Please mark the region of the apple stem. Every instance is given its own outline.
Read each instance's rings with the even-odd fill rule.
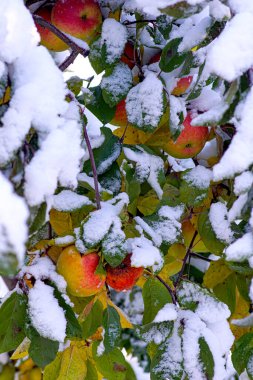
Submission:
[[[59,69],[62,71],[64,71],[68,68],[70,64],[72,64],[78,55],[78,52],[76,50],[72,50],[69,56],[59,65]]]
[[[196,230],[193,236],[189,246],[186,253],[185,258],[184,256],[182,267],[174,284],[175,288],[176,289],[180,283],[181,282],[185,267],[188,260],[192,252],[191,251],[194,245],[194,242],[196,237],[198,233]]]
[[[45,28],[46,28],[52,32],[70,47],[75,54],[80,54],[84,56],[85,57],[87,57],[90,51],[83,48],[76,43],[64,33],[59,30],[59,29],[49,22],[40,16],[36,15],[33,15],[33,18],[36,23],[41,26]]]

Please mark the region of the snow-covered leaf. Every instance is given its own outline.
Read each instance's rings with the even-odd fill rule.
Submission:
[[[101,82],[102,94],[105,102],[111,107],[113,107],[126,97],[128,92],[132,86],[132,73],[129,67],[125,64],[121,62],[112,68],[106,70]]]

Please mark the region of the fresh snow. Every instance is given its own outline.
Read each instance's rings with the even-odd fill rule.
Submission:
[[[80,195],[70,190],[63,190],[58,194],[53,196],[53,200],[52,205],[53,208],[59,211],[69,212],[74,210],[79,209],[86,205],[90,205],[92,204],[90,200],[85,196],[84,195]]]
[[[129,122],[143,129],[148,126],[152,129],[155,129],[157,127],[163,112],[163,86],[161,81],[157,77],[154,73],[149,72],[143,82],[140,83],[131,89],[128,94],[126,100],[126,109]]]
[[[59,305],[57,300],[54,296],[54,289],[41,281],[37,280],[33,288],[29,290],[28,301],[28,305],[29,315],[31,319],[32,324],[39,334],[45,338],[61,342],[65,342],[64,341],[66,334],[66,329],[67,323],[65,317],[64,311]]]
[[[234,193],[237,195],[239,195],[243,193],[248,192],[253,184],[253,173],[249,171],[246,171],[244,172],[235,178],[234,185]]]
[[[168,304],[167,304],[161,309],[159,311],[153,321],[155,323],[157,323],[167,321],[173,321],[177,319],[177,310],[176,306],[170,303]]]
[[[110,64],[114,62],[121,57],[124,50],[125,45],[127,41],[127,31],[126,27],[119,22],[112,18],[108,18],[103,22],[101,40],[101,45],[105,43],[106,49],[106,61]]]
[[[212,179],[212,171],[200,165],[199,165],[184,174],[183,175],[183,179],[190,184],[200,189],[207,189],[209,186]]]
[[[164,164],[161,158],[151,154],[147,153],[143,148],[139,147],[134,147],[138,150],[124,147],[123,150],[125,155],[127,159],[136,163],[136,173],[138,180],[142,183],[145,179],[155,191],[158,197],[161,198],[163,194],[163,191],[158,181],[159,173],[164,170]]]
[[[132,252],[131,261],[131,265],[134,267],[152,267],[154,271],[158,271],[162,269],[163,263],[164,263],[162,255],[157,247],[154,246],[151,241],[143,236],[139,237],[129,238],[126,243],[127,243],[128,252]]]
[[[206,66],[211,73],[214,73],[231,82],[241,75],[253,65],[253,41],[252,37],[253,31],[253,14],[246,12],[235,15],[227,24],[225,28],[216,40],[213,42],[207,55]]]
[[[229,220],[228,219],[228,213],[227,208],[225,204],[220,202],[216,202],[218,203],[213,203],[210,208],[209,217],[212,227],[217,237],[217,238],[226,243],[231,243],[231,242],[233,238],[233,233],[231,229]]]

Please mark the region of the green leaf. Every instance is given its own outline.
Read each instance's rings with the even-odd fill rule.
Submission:
[[[7,276],[12,276],[16,274],[17,273],[18,265],[18,260],[15,253],[11,252],[1,252],[0,257],[0,275]]]
[[[136,210],[138,198],[141,191],[141,186],[135,175],[135,171],[132,167],[132,165],[126,162],[123,163],[123,168],[125,175],[125,186],[126,186],[125,190],[129,197],[129,200],[128,211],[134,215],[136,214]]]
[[[109,107],[109,105],[105,102],[103,97],[102,95],[102,91],[100,86],[95,87],[88,88],[92,93],[94,97],[92,102],[87,104],[86,106],[88,110],[92,112],[103,124],[105,124],[109,122],[113,119],[115,113],[116,107]],[[83,99],[80,97],[78,97],[78,101],[83,104]]]
[[[103,326],[105,331],[104,336],[104,341],[105,353],[109,353],[110,352],[118,345],[119,345],[121,336],[121,327],[119,314],[117,313],[116,309],[110,306],[109,306],[104,310],[103,319]]]
[[[75,96],[77,96],[80,92],[82,88],[83,84],[83,80],[77,76],[73,76],[67,80],[66,83],[69,90],[74,93]]]
[[[217,239],[216,235],[212,228],[209,218],[209,216],[208,211],[206,211],[201,213],[198,219],[198,231],[204,244],[210,252],[214,254],[219,255],[224,251],[225,246],[221,241]]]
[[[129,91],[132,86],[132,73],[130,68],[124,63],[120,62],[115,66],[113,68],[107,69],[103,77],[101,82],[102,94],[104,101],[111,107],[115,106],[122,100],[126,97]]]
[[[94,158],[97,171],[98,175],[101,175],[108,171],[112,165],[118,158],[121,152],[121,146],[119,140],[119,138],[114,135],[110,129],[106,127],[102,127],[101,132],[104,136],[104,142],[100,147],[93,149]],[[89,176],[92,176],[92,170],[90,160],[86,160],[84,164],[83,169]]]
[[[176,69],[176,68],[180,67],[187,57],[188,53],[184,53],[180,54],[177,52],[179,44],[181,43],[182,39],[180,38],[176,38],[174,39],[169,41],[165,47],[164,48],[162,52],[160,61],[159,66],[162,71],[168,73]]]
[[[162,13],[165,13],[170,16],[177,19],[179,18],[183,18],[187,12],[190,7],[190,5],[186,2],[188,1],[181,1],[174,5],[170,5],[162,9],[161,10]],[[195,11],[195,8],[193,8],[194,10],[192,11]]]
[[[205,188],[201,188],[197,187],[192,183],[188,180],[187,174],[191,172],[191,170],[186,170],[182,175],[182,179],[180,185],[180,200],[187,205],[191,206],[199,206],[207,199],[209,191],[209,187]]]
[[[0,309],[0,353],[7,352],[16,349],[25,337],[24,329],[26,321],[27,299],[25,295],[13,292],[1,306]]]
[[[99,38],[91,44],[90,49],[90,53],[88,57],[92,67],[96,73],[96,74],[100,74],[101,73],[105,70],[106,66],[106,50],[105,45],[102,45],[101,47],[101,38]]]
[[[15,369],[14,365],[10,364],[5,364],[1,370],[1,366],[0,368],[0,380],[14,380],[15,376]]]
[[[60,307],[62,307],[65,312],[65,317],[67,322],[66,333],[67,338],[71,339],[78,338],[82,338],[82,329],[77,319],[73,310],[69,304],[68,305],[56,287],[54,287],[54,295],[58,301]]]
[[[241,374],[245,369],[250,359],[253,355],[253,333],[246,333],[240,338],[235,342],[235,346],[232,355],[232,361],[235,368],[238,373]]]
[[[229,308],[231,312],[232,315],[235,310],[236,304],[236,277],[234,273],[232,273],[220,283],[216,285],[213,289],[215,296],[221,301],[228,305]]]
[[[202,363],[202,367],[205,373],[207,379],[213,379],[214,373],[214,361],[213,356],[207,343],[203,337],[201,337],[198,342],[199,344],[200,349],[199,356],[200,362]]]
[[[80,322],[82,330],[82,336],[84,340],[87,339],[94,334],[97,330],[102,324],[103,316],[103,306],[102,304],[98,299],[92,306],[91,310],[85,318],[85,319]]]
[[[127,363],[121,351],[116,348],[112,351],[108,353],[104,353],[100,355],[97,354],[97,350],[100,342],[94,342],[92,349],[93,353],[93,357],[96,363],[96,366],[101,374],[108,380],[125,380],[128,368]]]
[[[60,371],[62,358],[63,352],[59,352],[56,356],[55,360],[45,367],[43,374],[43,380],[60,380],[59,377],[59,373]]]
[[[39,335],[39,333],[30,325],[26,330],[28,334],[28,336],[31,341],[28,352],[29,352],[29,355],[34,362],[37,366],[43,368],[54,360],[58,351],[59,347],[59,342],[50,340]]]
[[[99,182],[103,188],[112,192],[114,196],[118,194],[120,192],[121,186],[121,175],[118,163],[115,161],[109,169],[104,173],[98,177]]]
[[[85,380],[98,380],[98,376],[97,371],[95,367],[93,362],[92,361],[88,359],[86,363],[87,368],[87,372],[86,375]]]
[[[127,253],[127,251],[125,242],[126,238],[125,235],[123,231],[113,227],[115,226],[113,225],[108,233],[105,237],[102,242],[102,253],[105,260],[113,267],[117,267],[122,262],[125,257]]]
[[[30,225],[29,230],[29,235],[31,235],[38,231],[45,223],[46,221],[46,217],[47,205],[44,201],[37,210],[36,208],[36,212],[35,210],[31,210],[31,216],[33,212],[34,211],[35,211],[35,214],[33,219]]]
[[[171,298],[169,293],[167,289],[160,281],[155,278],[149,278],[145,283],[143,289],[142,296],[143,294],[144,307],[143,324],[147,324],[153,321],[159,310],[166,304],[171,302]]]
[[[146,324],[142,326],[137,327],[136,331],[138,335],[139,336],[140,336],[142,340],[149,344],[149,343],[153,342],[156,344],[160,344],[161,342],[161,337],[163,342],[164,341],[169,338],[172,332],[174,324],[174,322],[170,321],[166,321],[164,322],[154,323],[154,322]]]

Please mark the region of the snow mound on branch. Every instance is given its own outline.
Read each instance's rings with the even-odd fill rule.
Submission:
[[[250,0],[228,0],[228,3],[231,8],[233,12],[237,13],[244,12],[249,12],[253,13],[253,2]]]
[[[11,160],[15,153],[22,145],[32,126],[36,130],[38,137],[39,149],[27,167],[25,173],[25,195],[30,205],[37,205],[44,201],[46,197],[53,194],[59,181],[62,186],[73,187],[77,185],[76,177],[79,171],[79,165],[83,152],[80,145],[81,141],[81,129],[78,112],[72,112],[73,107],[65,101],[66,90],[62,74],[55,64],[47,49],[37,45],[39,38],[30,13],[21,0],[15,0],[11,2],[4,0],[0,2],[0,62],[12,65],[11,77],[13,94],[8,108],[1,120],[2,126],[0,130],[0,166],[4,166]]]
[[[217,238],[226,243],[231,243],[233,237],[233,233],[230,227],[230,225],[228,213],[226,205],[220,202],[217,202],[212,204],[210,209],[209,216],[212,227],[217,237]]]
[[[240,195],[241,194],[249,191],[253,183],[253,173],[249,171],[245,171],[245,172],[235,178],[234,185],[234,192],[236,195]]]
[[[177,319],[177,310],[176,306],[170,303],[168,303],[161,309],[159,311],[153,321],[155,323],[157,323],[167,321],[172,321]]]
[[[29,216],[28,209],[23,199],[14,193],[11,185],[7,179],[0,173],[0,187],[1,191],[0,204],[0,257],[10,252],[15,252],[17,256],[19,263],[22,263],[26,249],[25,245],[28,235],[28,230],[26,222]],[[15,222],[12,220],[15,215]]]
[[[58,302],[54,296],[54,289],[46,284],[39,280],[35,284],[33,288],[29,292],[28,299],[29,315],[31,319],[32,324],[41,336],[55,341],[64,342],[66,334],[66,329],[67,323],[65,317],[64,310],[59,306]]]
[[[218,38],[213,43],[207,55],[206,67],[209,71],[218,75],[228,81],[232,81],[249,69],[253,64],[253,41],[252,37],[253,33],[253,14],[244,12],[246,13],[240,13],[234,16],[232,20],[228,22],[225,28]],[[237,54],[239,50],[241,54]]]
[[[253,162],[253,130],[252,126],[253,114],[253,88],[251,88],[246,98],[238,107],[236,111],[236,118],[234,121],[237,132],[233,138],[229,147],[224,154],[218,163],[214,166],[213,170],[214,180],[219,181],[225,178],[231,178],[236,174],[241,173],[249,168],[249,167]],[[253,14],[252,16],[252,29],[253,27]]]
[[[212,171],[200,165],[199,165],[194,168],[188,172],[183,175],[183,179],[190,184],[200,189],[204,189],[208,188],[212,179]]]

